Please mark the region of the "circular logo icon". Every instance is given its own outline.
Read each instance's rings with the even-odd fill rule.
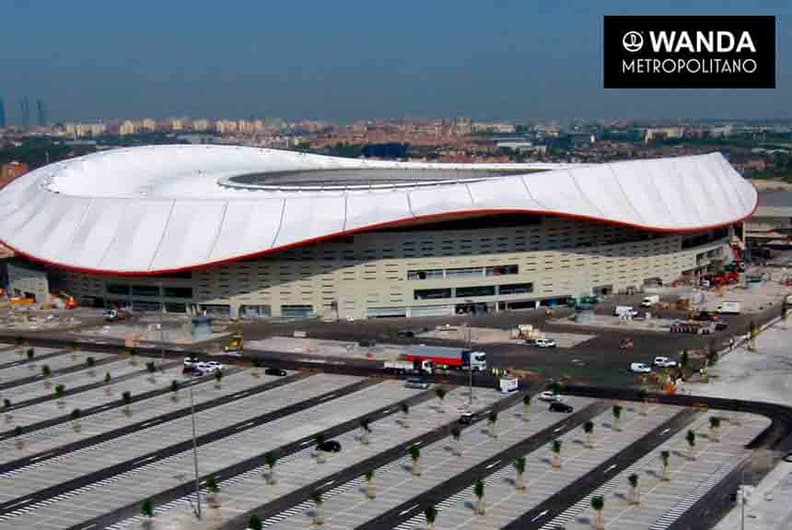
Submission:
[[[636,52],[642,49],[643,45],[643,36],[639,32],[635,31],[630,31],[625,33],[622,40],[622,43],[625,50],[632,53]]]

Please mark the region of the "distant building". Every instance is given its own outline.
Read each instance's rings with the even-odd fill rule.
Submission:
[[[120,125],[119,130],[119,134],[122,136],[135,134],[137,131],[137,126],[134,122],[130,120],[126,120]]]
[[[666,128],[647,128],[644,137],[644,142],[648,143],[654,140],[665,138],[679,138],[684,137],[685,129],[681,127],[668,127]]]
[[[29,168],[27,164],[22,162],[13,161],[0,165],[0,189],[20,176],[28,172]]]
[[[82,138],[99,136],[106,133],[107,125],[101,122],[89,122],[85,123],[81,122],[70,122],[65,124],[64,128],[66,133],[74,138]]]
[[[193,130],[198,131],[205,131],[210,129],[210,124],[209,120],[203,119],[193,120],[192,126]]]
[[[30,125],[30,114],[29,101],[27,95],[19,100],[21,123],[23,130],[27,130]]]
[[[169,123],[169,126],[170,130],[175,131],[181,131],[185,129],[183,120],[179,119],[171,119]]]
[[[516,132],[516,128],[515,124],[507,122],[474,122],[472,125],[473,132],[482,133],[480,132],[498,134],[513,134]]]
[[[47,110],[46,103],[41,99],[37,99],[37,125],[40,127],[46,127],[48,123],[47,116]]]
[[[145,131],[152,132],[156,131],[158,128],[157,122],[155,120],[148,118],[141,120],[140,129]]]

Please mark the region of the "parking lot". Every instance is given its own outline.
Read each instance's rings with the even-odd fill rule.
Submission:
[[[769,423],[765,418],[743,413],[722,423],[720,441],[708,440],[708,414],[681,407],[566,396],[560,398],[573,412],[554,412],[537,396],[526,406],[520,394],[505,395],[487,387],[470,389],[459,387],[407,388],[402,380],[368,376],[287,371],[285,376],[267,374],[263,368],[224,366],[222,378],[184,374],[181,359],[152,359],[118,354],[37,348],[32,362],[22,350],[10,346],[0,351],[2,397],[11,400],[0,431],[0,528],[140,528],[246,528],[253,514],[269,528],[304,528],[320,517],[327,528],[423,528],[425,506],[438,506],[437,528],[482,528],[519,527],[546,509],[546,514],[524,527],[538,527],[557,518],[583,526],[592,516],[585,503],[593,492],[603,490],[607,507],[603,515],[619,523],[613,527],[637,528],[650,523],[660,528],[681,514],[751,452],[743,447]],[[639,472],[646,511],[620,502],[626,473]],[[667,446],[672,452],[672,481],[660,483],[655,475],[659,451]],[[684,460],[686,429],[695,429],[700,441],[697,460]],[[483,480],[485,514],[476,514],[473,487],[477,479]],[[517,489],[513,462],[525,456],[525,489]],[[194,474],[196,465],[201,484],[201,521],[195,519]],[[340,453],[317,450],[323,439],[339,444]],[[149,522],[141,513],[141,504],[151,498],[154,516]],[[460,414],[468,409],[475,413],[470,424],[459,424]],[[40,375],[43,363],[50,365],[50,377]],[[594,432],[590,439],[583,427],[590,421]],[[320,508],[310,497],[317,491],[321,496]],[[192,449],[194,417],[197,463]],[[552,449],[557,440],[562,445],[558,457]],[[557,496],[569,500],[558,509]],[[54,390],[61,383],[66,390],[58,395]],[[612,407],[622,407],[617,420]]]

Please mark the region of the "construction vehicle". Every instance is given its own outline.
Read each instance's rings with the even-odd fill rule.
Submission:
[[[224,352],[229,353],[242,353],[244,346],[244,341],[243,336],[240,332],[236,332],[231,338],[229,342],[224,346]]]

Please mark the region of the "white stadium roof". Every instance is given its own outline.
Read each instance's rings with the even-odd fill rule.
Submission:
[[[52,164],[30,172],[0,190],[0,242],[29,258],[71,269],[114,274],[159,274],[240,259],[347,233],[418,220],[493,213],[528,213],[578,217],[657,231],[684,232],[725,225],[749,217],[757,205],[757,192],[719,153],[686,157],[629,161],[597,165],[518,164],[440,164],[349,159],[249,147],[192,145],[172,145],[115,149]],[[360,174],[361,169],[376,169],[406,176],[370,185],[343,179],[344,171]],[[318,170],[328,183],[303,185],[283,179],[268,181],[267,175]],[[411,181],[410,174],[429,170],[448,170],[442,179]],[[264,175],[264,184],[240,183],[235,177],[252,174]],[[496,171],[499,175],[476,176],[472,169]],[[334,175],[340,176],[341,185],[333,183]]]

